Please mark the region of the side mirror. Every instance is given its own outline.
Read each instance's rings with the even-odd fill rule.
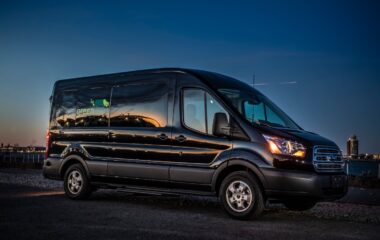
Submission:
[[[212,131],[214,136],[229,136],[230,134],[230,129],[227,116],[226,114],[221,112],[217,112],[214,116],[213,127]]]

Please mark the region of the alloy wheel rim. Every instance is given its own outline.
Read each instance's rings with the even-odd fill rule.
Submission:
[[[237,212],[243,212],[247,210],[252,205],[253,199],[253,193],[251,189],[248,184],[243,181],[239,180],[237,180],[230,183],[226,190],[226,199],[228,204],[231,209]]]
[[[73,194],[77,194],[81,191],[83,183],[83,180],[82,175],[78,170],[74,170],[72,171],[71,171],[68,177],[68,179],[67,186],[69,191]]]

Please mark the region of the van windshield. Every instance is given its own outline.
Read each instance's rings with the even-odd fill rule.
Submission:
[[[295,129],[300,130],[301,128],[292,120],[278,107],[266,97],[257,91],[253,89],[245,89],[245,90],[226,88],[222,88],[217,91],[223,95],[236,110],[248,121],[253,124],[264,125],[272,127],[285,128]]]

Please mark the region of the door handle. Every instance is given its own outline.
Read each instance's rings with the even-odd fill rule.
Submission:
[[[160,133],[162,134],[158,135],[158,137],[160,140],[164,140],[163,141],[168,139],[168,136],[164,133]]]
[[[186,137],[182,135],[178,135],[180,136],[176,136],[175,139],[180,142],[185,142],[186,141]]]

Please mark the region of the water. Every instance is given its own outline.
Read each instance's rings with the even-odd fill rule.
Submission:
[[[376,160],[348,160],[347,162],[348,166],[347,167],[347,171],[348,175],[354,176],[371,177],[380,178],[380,174],[379,169],[380,165],[380,161]]]
[[[42,168],[44,157],[44,153],[40,152],[0,152],[0,169],[1,167],[10,168],[19,168],[17,167],[26,168]]]

